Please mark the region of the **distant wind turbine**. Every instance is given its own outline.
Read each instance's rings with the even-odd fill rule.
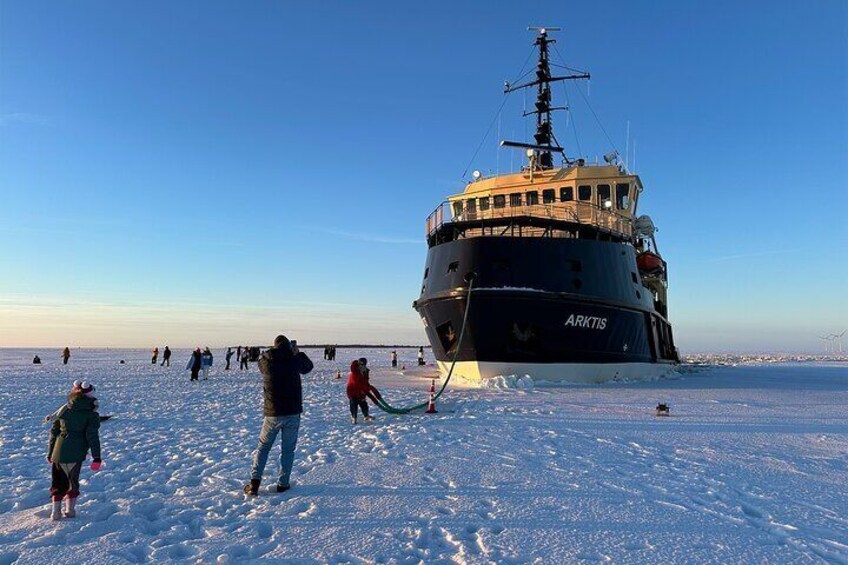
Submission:
[[[833,334],[825,336],[818,336],[818,338],[824,341],[825,353],[831,353],[833,340]]]
[[[833,334],[833,338],[836,342],[838,344],[838,348],[840,355],[843,351],[842,346],[842,339],[848,330],[843,330],[841,333],[837,334]]]

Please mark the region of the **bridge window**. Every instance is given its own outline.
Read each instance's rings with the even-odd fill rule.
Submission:
[[[560,199],[562,202],[573,201],[574,199],[574,191],[573,187],[560,187]]]
[[[526,198],[525,202],[527,206],[538,205],[538,191],[529,191],[525,193],[525,198]]]
[[[447,269],[447,273],[452,273],[457,271],[458,269],[459,263],[458,261],[454,261],[449,264]]]
[[[466,201],[466,211],[470,214],[475,214],[476,212],[476,203],[477,205],[476,199],[469,199],[467,200]]]
[[[505,201],[505,196],[503,195],[495,195],[493,198],[493,202],[494,208],[504,208],[506,204]]]
[[[543,203],[546,204],[554,203],[556,199],[556,194],[555,189],[547,189],[542,191],[543,197]]]
[[[624,210],[629,209],[629,184],[625,183],[616,184],[616,208],[620,210]]]
[[[459,217],[462,215],[463,211],[463,202],[461,201],[455,201],[453,204],[453,212],[454,217]]]
[[[489,197],[481,197],[479,200],[479,207],[480,211],[484,211],[488,210],[490,206],[490,202]]]
[[[592,194],[592,187],[589,185],[582,185],[578,187],[578,196],[579,200],[584,201],[590,201]]]
[[[606,184],[597,184],[597,190],[598,206],[606,210],[606,205],[604,204],[608,201],[611,201],[611,189],[610,185]]]
[[[521,205],[521,193],[513,193],[509,195],[510,197],[510,206],[513,207],[520,207]]]

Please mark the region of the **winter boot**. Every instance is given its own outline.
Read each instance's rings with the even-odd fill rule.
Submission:
[[[370,422],[370,421],[374,421],[374,417],[370,415],[364,417],[364,420]]]
[[[355,416],[351,416],[351,423],[353,424],[357,424],[357,417]]]
[[[261,481],[256,479],[251,479],[249,484],[246,484],[243,489],[245,494],[251,496],[258,496],[259,487]]]
[[[289,486],[285,486],[278,484],[277,484],[275,488],[277,493],[280,493],[288,491],[291,487]]]
[[[68,518],[72,518],[76,517],[75,507],[76,501],[76,497],[72,498],[66,498],[65,503],[64,516]]]
[[[62,501],[54,501],[52,504],[52,508],[50,516],[50,519],[56,521],[62,518]]]

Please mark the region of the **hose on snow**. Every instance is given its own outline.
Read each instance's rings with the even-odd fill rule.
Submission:
[[[457,360],[466,327],[467,319],[470,307],[473,283],[475,277],[475,273],[471,273],[465,277],[468,284],[466,299],[466,305],[461,328],[449,371],[445,380],[438,392],[434,395],[434,400],[438,399],[445,390],[452,376]],[[428,406],[429,401],[418,404],[413,406],[400,408],[391,406],[381,395],[373,400],[379,408],[388,413],[402,415]]]

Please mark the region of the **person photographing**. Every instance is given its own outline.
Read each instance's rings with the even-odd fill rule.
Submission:
[[[303,409],[301,375],[308,374],[313,368],[313,364],[306,354],[298,350],[296,341],[289,341],[284,335],[278,335],[274,341],[274,346],[263,353],[259,360],[259,368],[263,378],[264,416],[257,447],[253,454],[251,476],[250,482],[244,486],[244,493],[250,496],[257,496],[268,456],[277,436],[281,437],[280,469],[275,492],[284,492],[290,489],[290,477],[298,435],[301,416]]]

